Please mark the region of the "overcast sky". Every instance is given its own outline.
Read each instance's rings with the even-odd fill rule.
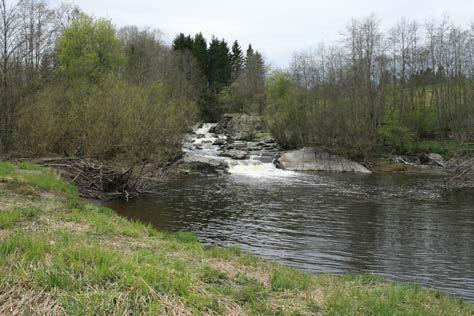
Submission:
[[[236,39],[245,47],[250,41],[256,49],[260,50],[270,63],[278,67],[286,67],[294,52],[317,46],[322,41],[330,42],[336,40],[351,19],[365,17],[373,13],[379,18],[382,28],[390,28],[401,16],[423,22],[430,17],[441,17],[447,13],[455,23],[467,27],[474,19],[474,0],[360,0],[356,1],[340,0],[237,0],[233,1],[217,0],[76,0],[67,2],[77,4],[87,13],[97,17],[108,17],[118,26],[130,25],[147,26],[160,29],[164,34],[165,39],[168,43],[179,32],[194,34],[201,31],[209,40],[212,34],[224,38],[230,42]],[[62,0],[47,0],[54,5],[59,4]]]

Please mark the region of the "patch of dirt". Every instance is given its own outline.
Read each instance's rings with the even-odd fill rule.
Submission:
[[[0,202],[0,211],[8,209],[12,206],[11,205],[3,202]]]
[[[8,288],[0,288],[0,315],[64,315],[65,312],[52,293],[47,293],[43,291],[37,291],[25,288],[21,285],[15,285]]]
[[[2,239],[8,236],[9,233],[8,230],[0,229],[0,239]]]
[[[230,262],[219,260],[213,260],[208,264],[212,267],[216,269],[224,272],[233,277],[237,276],[238,274],[242,274],[252,278],[260,282],[267,288],[271,288],[271,283],[270,276],[267,272],[256,269],[238,266],[234,265]]]
[[[56,195],[50,192],[41,192],[40,195],[41,198],[46,199],[53,199],[55,196]]]
[[[81,233],[88,232],[93,230],[91,226],[74,222],[55,222],[57,223],[53,223],[54,228],[59,229],[61,229],[76,233]]]
[[[163,310],[165,315],[182,316],[192,316],[193,314],[192,312],[186,309],[184,303],[178,298],[173,296],[162,294],[164,295],[159,295],[160,299],[159,297],[160,304],[162,304],[164,308]]]
[[[309,294],[310,298],[309,296],[310,299],[318,304],[318,306],[324,306],[326,299],[325,301],[325,297],[321,289],[315,289]]]

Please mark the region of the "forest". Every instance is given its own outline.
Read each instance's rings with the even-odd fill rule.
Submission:
[[[116,28],[110,20],[90,17],[78,7],[64,4],[54,9],[43,0],[23,0],[15,2],[0,0],[0,149],[11,155],[34,157],[51,154],[133,162],[149,162],[166,163],[179,157],[183,134],[197,122],[217,122],[224,113],[245,113],[263,116],[266,127],[284,148],[298,148],[306,146],[320,146],[353,158],[365,159],[378,152],[406,153],[412,151],[419,140],[451,140],[460,143],[471,143],[474,136],[473,23],[469,30],[456,25],[448,19],[432,19],[425,23],[400,19],[397,25],[384,32],[375,16],[350,21],[339,41],[322,44],[316,49],[295,53],[288,69],[270,69],[261,54],[250,45],[245,51],[235,40],[230,48],[227,41],[213,36],[209,42],[201,33],[194,35],[177,34],[171,45],[164,43],[160,30],[133,26]]]
[[[424,24],[402,18],[397,24],[384,33],[380,28],[378,19],[374,16],[359,20],[353,20],[347,27],[339,42],[331,45],[322,44],[315,50],[310,50],[295,54],[288,71],[274,73],[267,82],[266,117],[269,128],[281,142],[291,147],[296,147],[313,144],[335,149],[350,156],[370,156],[376,148],[385,147],[394,153],[406,153],[412,150],[417,141],[429,139],[448,139],[464,142],[472,141],[474,134],[474,89],[473,72],[474,68],[473,23],[470,29],[464,29],[453,24],[446,18],[439,20],[429,20]]]
[[[52,8],[43,0],[24,0],[13,3],[2,0],[0,4],[1,61],[0,122],[0,147],[4,152],[27,156],[39,156],[53,153],[66,156],[87,157],[110,160],[161,162],[171,161],[180,154],[181,135],[198,120],[217,120],[224,111],[263,109],[264,74],[262,56],[249,45],[245,55],[236,40],[231,50],[225,41],[213,37],[209,44],[200,33],[194,37],[178,35],[171,47],[162,42],[160,30],[129,26],[118,29],[108,20],[89,17],[77,7],[69,5]]]

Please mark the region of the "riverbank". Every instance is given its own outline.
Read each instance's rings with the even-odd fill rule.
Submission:
[[[28,163],[14,164],[0,162],[0,314],[113,314],[221,314],[225,315],[270,314],[293,315],[334,314],[420,314],[469,315],[474,312],[474,306],[436,291],[428,290],[412,285],[393,283],[371,275],[349,275],[343,276],[306,274],[250,256],[235,248],[224,249],[200,244],[194,235],[186,233],[171,234],[159,232],[149,226],[128,221],[114,214],[111,210],[85,203],[79,199],[75,188],[58,178],[55,173]]]

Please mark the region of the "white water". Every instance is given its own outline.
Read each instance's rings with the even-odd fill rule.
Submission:
[[[225,135],[221,135],[210,133],[210,130],[217,125],[213,123],[205,123],[200,127],[196,127],[193,134],[187,136],[183,145],[183,150],[187,156],[197,156],[226,161],[229,167],[228,172],[233,175],[257,178],[272,178],[291,177],[297,174],[294,172],[277,169],[273,163],[264,163],[258,160],[258,155],[253,155],[248,158],[250,159],[240,160],[236,160],[231,158],[218,156],[221,150],[220,145],[213,145],[213,143],[219,139],[227,141],[227,137]]]

